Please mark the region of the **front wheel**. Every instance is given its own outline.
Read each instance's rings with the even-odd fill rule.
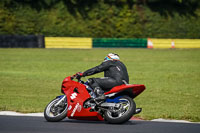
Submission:
[[[121,101],[117,104],[120,104],[120,108],[116,109],[110,109],[106,111],[105,112],[104,117],[107,122],[113,124],[120,124],[125,122],[129,120],[134,114],[136,109],[136,105],[132,98],[131,98],[127,96],[123,96],[118,100]]]
[[[58,103],[61,99],[59,98],[55,98],[57,99],[52,100],[46,107],[44,111],[44,116],[47,121],[52,122],[57,122],[63,120],[67,115],[67,106],[66,97],[61,103],[60,101],[59,105],[55,106],[57,102]]]

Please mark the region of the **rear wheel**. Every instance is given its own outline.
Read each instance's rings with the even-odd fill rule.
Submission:
[[[117,124],[123,123],[129,120],[134,114],[136,109],[136,105],[132,98],[131,98],[127,96],[123,96],[119,99],[120,101],[120,107],[116,109],[110,109],[106,111],[105,112],[104,117],[105,119],[108,123]]]
[[[53,100],[52,100],[46,107],[44,111],[44,116],[47,121],[52,122],[57,122],[63,120],[67,115],[67,104],[66,100],[62,101],[59,105],[55,106],[56,102],[57,104],[58,102],[60,99],[61,98],[57,98]]]

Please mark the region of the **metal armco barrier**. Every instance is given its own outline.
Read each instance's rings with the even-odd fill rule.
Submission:
[[[46,47],[44,45],[44,36],[42,35],[29,35],[25,36],[19,35],[0,35],[0,47],[3,48],[42,48]]]

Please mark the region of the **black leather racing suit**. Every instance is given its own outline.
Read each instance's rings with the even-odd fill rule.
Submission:
[[[88,80],[90,85],[94,90],[95,87],[99,87],[101,88],[105,91],[109,91],[112,88],[116,86],[124,84],[123,80],[125,80],[127,84],[128,82],[129,84],[129,78],[126,66],[120,61],[118,60],[108,60],[103,62],[99,65],[84,72],[83,75],[84,76],[88,76],[101,72],[105,71],[104,72],[104,78],[91,78]]]

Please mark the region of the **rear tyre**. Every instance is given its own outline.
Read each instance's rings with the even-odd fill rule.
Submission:
[[[44,111],[44,116],[47,121],[52,122],[57,122],[63,120],[67,115],[67,106],[66,102],[62,103],[62,104],[55,107],[55,105],[60,99],[61,98],[57,98],[53,100],[46,106],[46,107]]]
[[[104,117],[107,122],[111,124],[120,124],[125,122],[129,120],[134,114],[136,109],[136,105],[132,98],[131,98],[127,96],[123,96],[120,98],[120,102],[121,106],[119,109],[113,110],[115,109],[105,111]]]

